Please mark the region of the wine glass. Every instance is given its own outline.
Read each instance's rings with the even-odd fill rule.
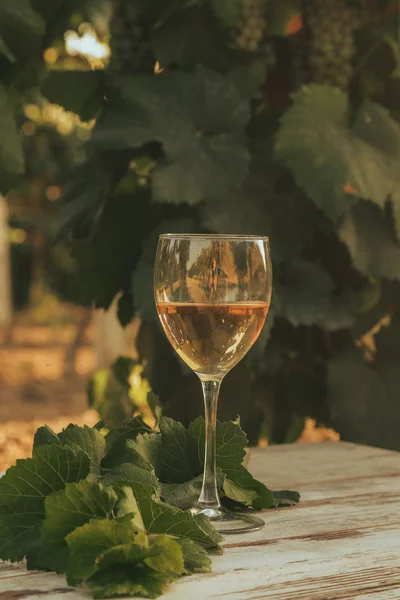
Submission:
[[[230,511],[221,506],[217,484],[216,457],[216,420],[219,389],[224,376],[242,359],[256,341],[265,322],[271,300],[272,274],[268,237],[237,235],[189,234],[162,234],[159,239],[155,265],[155,302],[162,326],[170,342],[180,357],[200,378],[204,396],[206,433],[203,485],[197,504],[192,509],[193,514],[202,513],[208,516],[219,531],[235,533],[258,529],[265,524],[257,517]]]

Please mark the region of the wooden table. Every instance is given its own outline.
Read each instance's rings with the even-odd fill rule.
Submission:
[[[254,475],[275,489],[292,488],[301,491],[302,503],[296,507],[264,512],[266,527],[252,534],[226,537],[224,556],[213,558],[213,572],[208,575],[198,575],[186,578],[171,586],[163,598],[169,600],[329,600],[400,600],[400,454],[388,451],[338,442],[329,442],[315,445],[290,445],[252,451],[250,467]],[[72,600],[87,599],[88,595],[82,590],[73,590],[67,586],[64,577],[50,573],[28,572],[19,565],[0,564],[0,600],[31,599]]]

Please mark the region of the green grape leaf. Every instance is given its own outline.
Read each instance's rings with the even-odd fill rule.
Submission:
[[[188,537],[209,547],[215,547],[222,538],[204,515],[193,515],[178,508],[161,501],[159,497],[159,483],[154,474],[131,464],[125,464],[114,469],[103,478],[104,483],[116,487],[131,487],[138,503],[145,528],[149,534],[166,534],[181,537]]]
[[[56,445],[44,445],[36,448],[32,458],[17,461],[16,466],[9,468],[5,475],[0,479],[0,558],[4,560],[19,561],[27,555],[35,555],[40,541],[40,529],[45,517],[45,500],[51,493],[64,488],[68,483],[77,482],[89,475],[90,463],[88,456],[81,452],[74,453],[71,449]]]
[[[359,309],[359,295],[350,293],[335,294],[334,283],[330,276],[322,267],[298,257],[280,266],[278,279],[272,301],[273,312],[276,317],[283,317],[296,326],[303,325],[318,325],[331,331],[347,328],[352,325]]]
[[[7,94],[6,88],[0,84],[0,183],[0,193],[6,194],[9,189],[16,181],[18,177],[24,173],[25,169],[25,160],[20,138],[14,116]]]
[[[91,472],[96,475],[100,475],[100,465],[106,449],[106,444],[105,439],[101,432],[96,428],[91,428],[86,425],[82,427],[71,424],[58,435],[47,426],[40,427],[35,434],[33,447],[35,451],[38,446],[55,444],[65,446],[70,448],[74,451],[81,450],[89,457],[91,465]]]
[[[91,464],[91,472],[95,475],[100,475],[100,465],[106,451],[106,442],[102,433],[96,429],[86,426],[81,427],[71,424],[57,435],[62,445],[70,448],[75,451],[80,450],[89,456]]]
[[[60,105],[67,111],[76,113],[84,122],[96,117],[104,102],[104,96],[105,92],[104,83],[104,71],[98,69],[93,71],[63,70],[51,70],[44,81],[41,88],[42,94],[52,103]]]
[[[136,464],[126,463],[127,464],[122,464],[112,470],[103,477],[103,481],[108,485],[114,486],[130,486],[135,491],[137,485],[140,490],[145,492],[149,498],[155,493],[158,493],[159,489],[159,483],[157,478],[152,471],[144,469]]]
[[[263,483],[254,479],[244,466],[240,465],[233,468],[226,470],[226,478],[224,482],[224,492],[227,497],[234,501],[259,510],[273,507],[275,504],[273,494]]]
[[[201,514],[194,516],[190,513],[168,504],[158,499],[154,499],[150,500],[133,488],[140,506],[142,516],[146,529],[149,533],[160,534],[166,534],[174,536],[192,539],[193,541],[201,543],[210,548],[217,547],[222,538],[218,531],[213,526],[207,517]]]
[[[96,597],[107,597],[117,595],[128,595],[139,594],[143,596],[155,597],[163,592],[165,584],[181,576],[184,566],[182,551],[179,543],[165,536],[157,536],[153,543],[147,547],[134,542],[114,547],[107,550],[96,559],[96,572],[86,581]]]
[[[298,492],[287,490],[281,491],[274,491],[273,496],[275,503],[277,507],[289,506],[293,506],[297,504],[300,499],[300,495]]]
[[[70,553],[70,558],[67,573],[67,580],[70,585],[76,585],[93,574],[96,569],[95,564],[96,558],[109,549],[122,544],[127,544],[131,542],[137,534],[137,530],[133,523],[131,514],[111,520],[105,519],[100,520],[96,519],[91,520],[86,524],[77,528],[69,534],[66,538]]]
[[[105,457],[103,460],[103,467],[108,469],[120,465],[124,462],[126,457],[132,458],[132,454],[127,446],[127,440],[135,440],[139,435],[152,432],[151,428],[145,424],[141,417],[133,417],[112,428],[109,432],[106,437],[107,452]],[[132,447],[133,452],[135,452],[134,447]],[[130,460],[125,461],[130,463]]]
[[[388,217],[377,207],[366,201],[361,201],[343,218],[339,228],[339,237],[347,246],[356,268],[364,274],[375,277],[384,277],[390,279],[400,279],[400,246],[395,238],[394,229]]]
[[[152,34],[152,45],[156,58],[163,68],[178,64],[182,70],[190,70],[200,64],[219,71],[226,71],[232,65],[232,55],[225,43],[220,33],[220,27],[206,4],[200,7],[192,6],[176,14],[154,30]]]
[[[144,531],[145,527],[143,522],[138,504],[135,496],[131,487],[125,486],[121,488],[116,488],[118,493],[119,498],[114,511],[117,517],[123,517],[127,515],[131,516],[133,525],[137,528],[138,531]]]
[[[196,503],[200,495],[203,479],[202,475],[197,475],[199,476],[182,483],[161,483],[161,496],[167,503],[185,510],[192,508]]]
[[[109,519],[118,499],[116,494],[110,487],[103,487],[100,483],[84,481],[68,484],[64,489],[53,493],[46,498],[45,505],[46,516],[42,526],[42,534],[41,545],[35,562],[39,568],[53,570],[59,573],[65,573],[68,567],[69,551],[65,538],[75,529],[87,523],[92,519]]]
[[[206,572],[211,572],[211,560],[206,551],[203,547],[189,539],[185,538],[182,538],[177,540],[181,547],[184,563],[184,574],[189,575],[193,573]]]
[[[60,439],[56,433],[49,427],[49,426],[45,425],[39,428],[38,428],[34,435],[33,450],[35,450],[38,446],[55,444],[56,445],[61,445]]]
[[[400,202],[400,175],[398,167],[400,159],[400,126],[391,117],[389,111],[376,104],[367,101],[359,108],[354,122],[350,124],[348,114],[349,109],[347,94],[335,87],[324,85],[308,85],[294,95],[293,104],[287,111],[282,119],[281,128],[277,136],[276,154],[294,174],[298,184],[324,213],[335,221],[355,205],[359,197],[368,199],[382,207],[390,195],[395,203]]]
[[[250,115],[249,103],[241,96],[229,75],[222,75],[199,67],[194,73],[169,71],[155,77],[138,75],[123,79],[120,83],[121,102],[119,113],[111,104],[99,120],[93,131],[91,143],[103,147],[121,149],[139,147],[154,140],[163,144],[165,158],[158,162],[153,172],[153,193],[156,200],[162,202],[196,204],[209,197],[217,197],[233,187],[240,185],[247,174],[249,159],[245,131]]]

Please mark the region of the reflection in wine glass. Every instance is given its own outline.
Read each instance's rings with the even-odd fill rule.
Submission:
[[[200,378],[204,393],[206,424],[206,441],[203,484],[199,499],[192,511],[208,515],[220,531],[227,532],[247,531],[261,527],[264,523],[261,519],[228,511],[221,506],[218,494],[216,472],[216,419],[219,388],[224,377],[245,355],[256,340],[265,322],[270,303],[272,284],[272,272],[268,238],[252,236],[167,234],[160,236],[155,267],[155,297],[157,309],[162,326],[170,342],[178,354]]]

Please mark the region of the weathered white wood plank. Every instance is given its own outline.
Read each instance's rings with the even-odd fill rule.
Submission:
[[[274,489],[292,487],[302,492],[302,503],[297,507],[264,512],[265,528],[253,534],[226,537],[224,556],[213,558],[213,573],[184,579],[170,588],[165,596],[166,600],[320,600],[400,600],[400,454],[372,448],[341,443],[325,443],[311,446],[283,446],[253,451],[250,467],[254,474]],[[50,573],[28,572],[16,565],[0,564],[0,600],[51,598],[55,600],[82,600],[90,597],[82,590],[69,590],[64,578]]]

